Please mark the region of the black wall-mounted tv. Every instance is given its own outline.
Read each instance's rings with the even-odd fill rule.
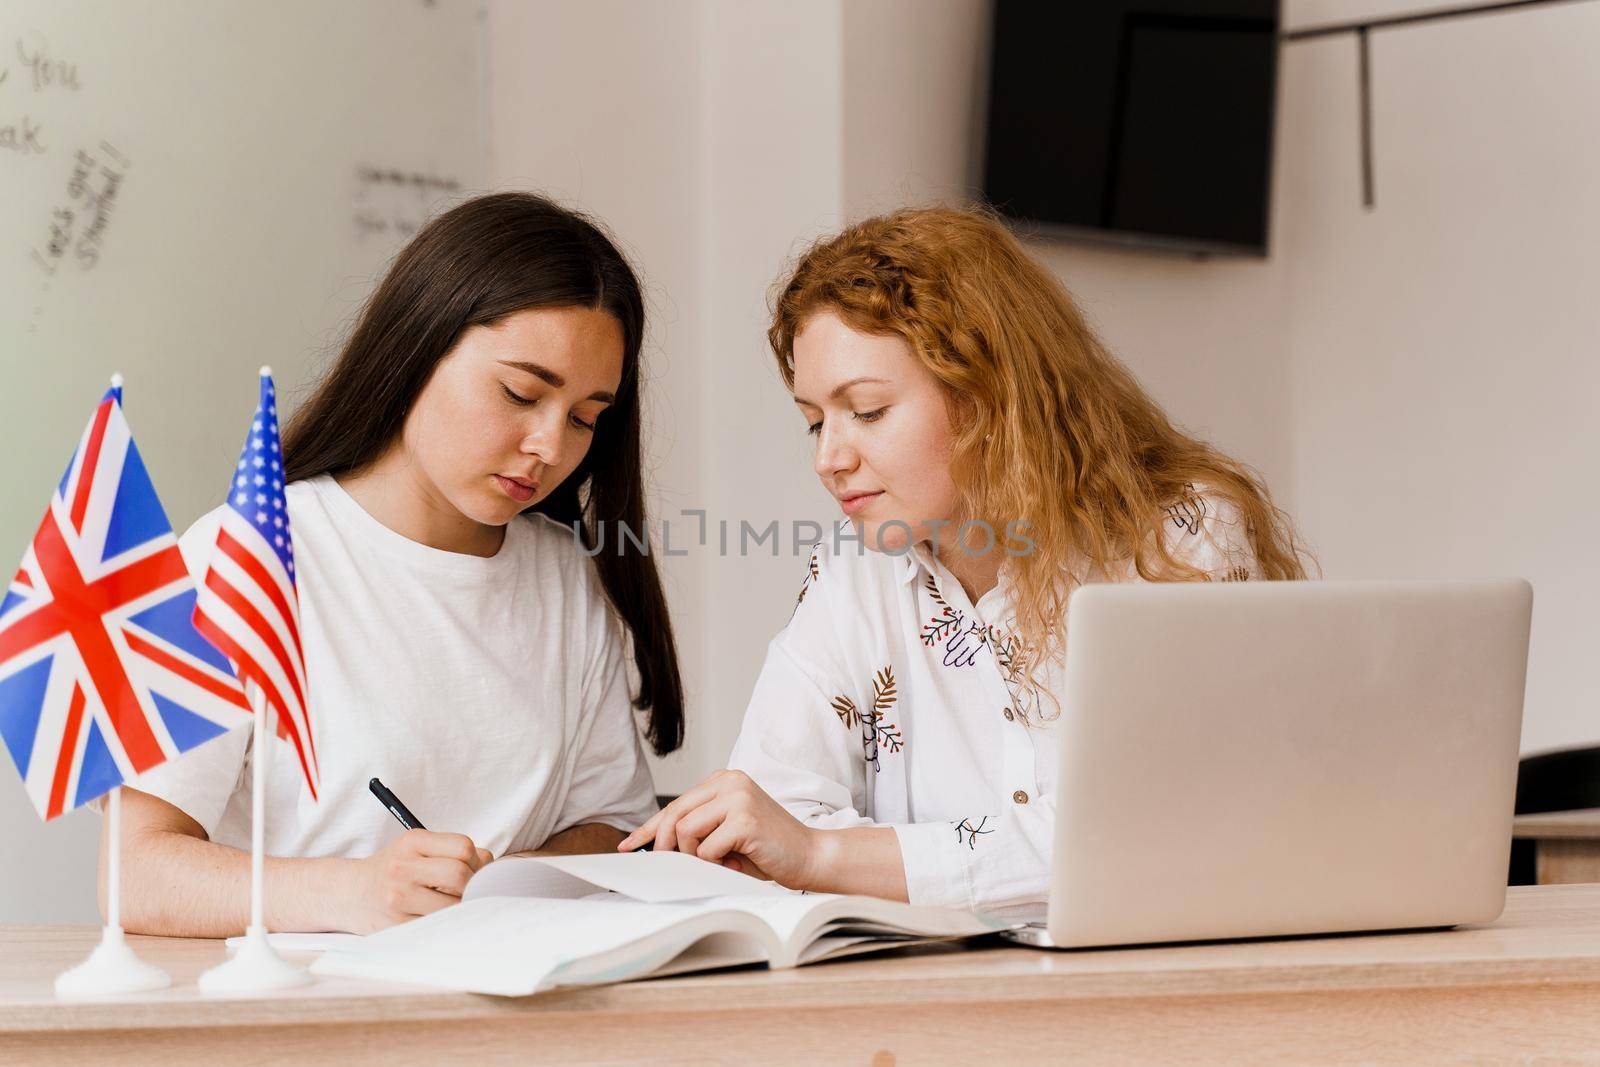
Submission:
[[[1277,0],[1078,0],[1058,3],[997,0],[994,17],[984,181],[985,198],[1004,215],[1038,232],[1194,252],[1265,255],[1267,251],[1280,10]]]

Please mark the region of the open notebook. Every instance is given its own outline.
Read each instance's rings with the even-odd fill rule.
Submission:
[[[485,867],[470,881],[460,904],[328,950],[311,968],[316,974],[407,982],[469,992],[521,996],[566,986],[593,985],[747,964],[784,968],[907,944],[989,934],[1008,926],[964,911],[922,907],[865,897],[798,893],[678,852],[505,858]]]

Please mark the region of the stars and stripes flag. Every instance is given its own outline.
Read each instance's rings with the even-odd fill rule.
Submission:
[[[312,798],[317,798],[318,767],[309,715],[292,540],[287,506],[274,385],[269,368],[261,368],[259,403],[239,459],[194,612],[194,623],[233,663],[241,680],[254,687],[275,712],[277,735],[293,746]]]
[[[197,632],[190,618],[197,596],[171,528],[122,412],[120,379],[115,378],[88,425],[16,573],[0,600],[0,732],[39,814],[47,821],[101,796],[143,772],[249,721],[244,693],[228,662]]]

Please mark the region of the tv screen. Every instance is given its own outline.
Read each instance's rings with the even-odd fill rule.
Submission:
[[[1279,17],[1277,0],[1111,0],[1054,4],[998,0],[995,7],[984,185],[985,198],[1004,215],[1045,232],[1202,252],[1267,253]]]

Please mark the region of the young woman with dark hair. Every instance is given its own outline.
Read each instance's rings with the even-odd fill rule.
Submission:
[[[615,537],[591,559],[585,551],[608,525],[644,530],[639,365],[645,315],[638,280],[612,242],[590,221],[536,195],[509,193],[471,199],[433,221],[402,251],[368,303],[335,366],[285,428],[284,463],[321,798],[311,799],[287,745],[251,752],[248,731],[237,731],[147,775],[125,801],[124,923],[131,931],[213,937],[244,929],[248,908],[250,779],[269,774],[265,907],[270,929],[368,932],[453,903],[476,868],[509,851],[606,851],[656,809],[633,710],[644,712],[643,731],[658,754],[676,749],[683,736],[682,694],[671,627],[653,558]],[[403,831],[366,789],[376,775],[408,803],[429,830]],[[216,512],[192,526],[180,543],[197,571],[215,535]],[[623,651],[630,643],[640,686],[632,698]]]

